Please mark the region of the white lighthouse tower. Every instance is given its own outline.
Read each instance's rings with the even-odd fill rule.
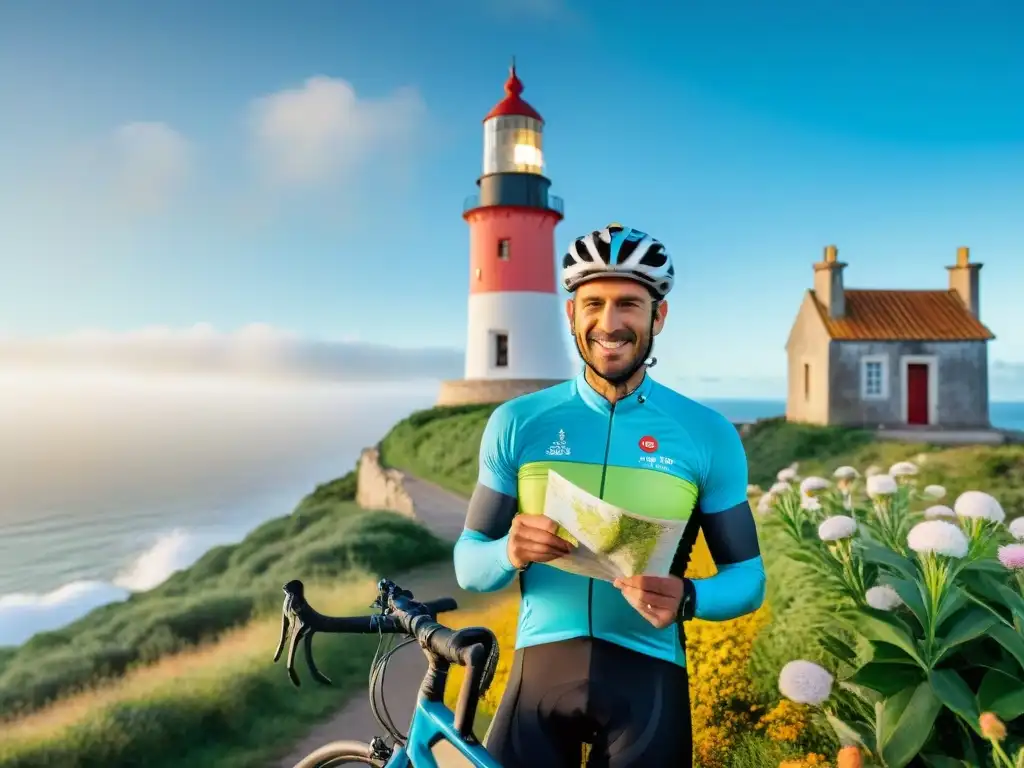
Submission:
[[[550,180],[543,175],[543,120],[537,111],[520,97],[524,87],[512,65],[503,98],[484,119],[483,173],[478,180],[479,193],[466,200],[463,216],[470,228],[469,291],[465,379],[443,383],[439,404],[498,402],[566,380],[575,374],[565,342],[570,333],[557,290],[554,229],[564,216],[562,199],[549,194]]]

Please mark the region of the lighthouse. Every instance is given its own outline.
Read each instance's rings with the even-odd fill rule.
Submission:
[[[557,291],[554,232],[565,213],[562,199],[549,193],[551,182],[544,174],[542,116],[522,98],[523,86],[513,63],[505,87],[505,96],[483,119],[483,169],[477,181],[479,192],[466,199],[462,214],[469,227],[469,290],[464,380],[443,382],[438,404],[499,402],[564,381],[576,374],[564,340],[570,337],[566,319]]]

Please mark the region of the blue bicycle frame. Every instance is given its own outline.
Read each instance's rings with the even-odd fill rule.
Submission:
[[[391,757],[386,764],[386,768],[411,768],[412,764],[417,768],[440,768],[430,746],[441,740],[447,741],[473,765],[479,768],[501,768],[501,764],[495,760],[483,746],[478,744],[467,744],[460,736],[454,722],[454,713],[441,702],[430,701],[420,696],[414,712],[406,745],[396,747]]]

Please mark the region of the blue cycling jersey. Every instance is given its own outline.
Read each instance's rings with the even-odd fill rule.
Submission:
[[[747,499],[748,472],[745,452],[736,428],[717,412],[679,394],[646,376],[638,388],[613,404],[593,389],[582,372],[575,379],[503,403],[490,415],[480,447],[478,484],[471,499],[464,530],[455,546],[454,561],[458,580],[463,589],[485,592],[508,586],[517,572],[507,556],[507,538],[515,514],[542,514],[548,473],[552,469],[580,487],[613,504],[649,517],[686,521],[686,528],[671,571],[682,576],[699,529],[703,532],[718,572],[709,578],[694,580],[696,618],[724,621],[756,610],[764,600],[765,578],[754,522]],[[520,573],[521,600],[515,648],[581,637],[594,637],[685,666],[684,654],[677,627],[657,629],[633,608],[611,582],[585,577],[537,562]]]

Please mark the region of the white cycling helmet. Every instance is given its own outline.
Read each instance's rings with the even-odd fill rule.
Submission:
[[[568,292],[573,292],[581,285],[591,280],[607,277],[620,277],[633,280],[646,286],[658,300],[664,299],[674,284],[674,270],[671,259],[663,244],[646,233],[617,224],[611,224],[602,230],[592,232],[573,241],[563,259],[562,268],[562,285]]]

